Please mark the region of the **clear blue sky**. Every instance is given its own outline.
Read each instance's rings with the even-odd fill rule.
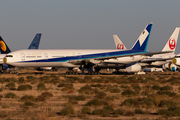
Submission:
[[[42,33],[40,48],[45,49],[71,49],[69,48],[82,49],[86,48],[91,49],[98,49],[96,48],[105,49],[114,49],[115,47],[113,39],[113,34],[117,34],[126,46],[128,48],[130,48],[136,40],[143,29],[149,22],[153,22],[152,30],[149,42],[147,49],[151,51],[161,51],[165,44],[176,27],[180,27],[180,0],[2,0],[0,6],[0,34],[7,44],[12,51],[22,49],[26,49],[29,45],[34,37],[36,33]],[[180,43],[179,43],[175,53],[180,53]]]

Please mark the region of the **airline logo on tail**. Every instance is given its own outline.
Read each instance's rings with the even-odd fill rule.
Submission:
[[[170,38],[172,39],[169,39],[169,47],[171,50],[175,49],[176,45],[176,42],[174,38]]]
[[[5,53],[6,49],[6,45],[5,44],[1,39],[0,43],[1,51],[2,49]]]
[[[117,49],[124,49],[124,45],[120,43],[117,45]]]
[[[151,23],[147,25],[144,29],[135,43],[132,47],[131,49],[134,50],[139,50],[146,51],[147,45],[149,40],[150,32],[151,34],[152,25],[154,24]]]

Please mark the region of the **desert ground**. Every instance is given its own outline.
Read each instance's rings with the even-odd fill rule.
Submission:
[[[19,74],[0,74],[0,119],[11,120],[74,120],[84,119],[91,120],[151,120],[180,119],[180,72],[149,72],[144,75],[114,75],[109,72],[105,72],[104,74],[96,75],[65,75],[63,70],[55,71],[50,72],[46,71],[41,74],[33,74],[33,70],[28,70],[24,69],[19,71]]]

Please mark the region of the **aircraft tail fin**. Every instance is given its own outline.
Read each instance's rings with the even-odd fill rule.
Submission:
[[[39,45],[41,37],[41,33],[40,33],[36,34],[36,35],[33,40],[28,49],[38,49],[39,47]]]
[[[175,52],[176,47],[179,34],[180,27],[176,27],[174,31],[171,36],[162,50],[163,51],[171,51]]]
[[[127,49],[123,43],[119,38],[117,35],[113,35],[114,40],[116,48],[117,49]]]
[[[149,23],[144,29],[135,43],[132,47],[131,49],[134,50],[139,50],[146,51],[147,46],[149,39],[152,27],[153,24],[151,23]]]
[[[11,52],[11,51],[5,42],[0,35],[0,48],[1,54],[7,54]]]

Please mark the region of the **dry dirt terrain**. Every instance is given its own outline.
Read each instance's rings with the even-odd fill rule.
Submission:
[[[16,74],[0,74],[0,119],[11,120],[59,120],[63,119],[68,120],[84,119],[91,120],[120,120],[134,120],[138,119],[143,120],[147,120],[152,119],[156,120],[173,119],[180,119],[180,72],[166,72],[148,73],[145,75],[113,75],[109,73],[101,75],[64,75],[65,71],[49,72],[45,72],[42,74],[32,74],[33,70],[21,70],[18,75]]]

